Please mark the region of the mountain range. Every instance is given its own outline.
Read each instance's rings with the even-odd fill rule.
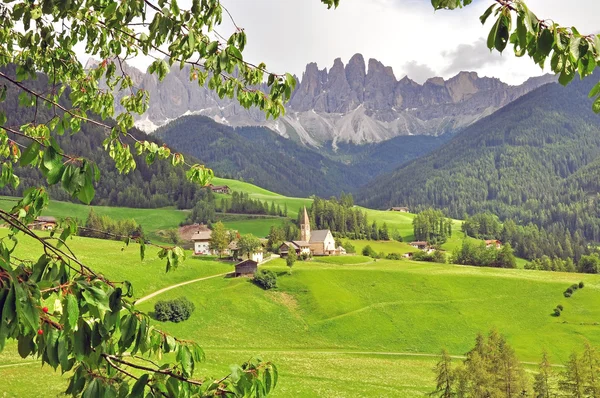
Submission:
[[[247,110],[238,105],[234,100],[222,99],[205,87],[198,87],[197,82],[190,82],[188,69],[173,68],[163,82],[134,68],[127,67],[136,87],[148,90],[151,98],[148,112],[136,121],[136,126],[148,133],[181,116],[193,114],[207,116],[218,122],[232,127],[251,126],[265,126],[285,137],[310,146],[336,150],[340,143],[364,144],[382,142],[398,136],[421,135],[437,136],[461,130],[543,84],[555,81],[555,77],[549,75],[533,78],[518,86],[510,86],[495,78],[479,77],[475,72],[462,72],[447,80],[438,77],[429,79],[421,86],[407,77],[397,80],[392,69],[371,58],[367,63],[361,54],[355,54],[346,65],[338,58],[330,69],[319,69],[316,63],[308,64],[286,108],[286,115],[277,120],[266,120],[263,114],[255,109]]]
[[[426,155],[401,166],[393,172],[382,175],[360,189],[356,200],[367,207],[411,206],[415,210],[431,207],[442,209],[450,216],[462,218],[475,213],[489,211],[504,220],[513,219],[524,226],[530,223],[560,231],[582,234],[586,239],[600,241],[600,116],[593,113],[588,93],[598,80],[597,74],[580,81],[575,81],[565,88],[557,84],[548,84],[527,94],[460,132],[447,143]]]

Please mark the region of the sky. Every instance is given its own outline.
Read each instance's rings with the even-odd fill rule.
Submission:
[[[316,62],[320,68],[330,68],[337,57],[345,63],[356,53],[362,53],[366,60],[374,58],[393,68],[397,80],[406,75],[420,83],[433,76],[452,77],[461,70],[476,71],[481,76],[497,77],[510,84],[519,84],[530,77],[547,73],[528,58],[516,58],[510,47],[502,54],[487,50],[486,39],[492,23],[481,26],[479,17],[493,0],[475,0],[472,5],[459,10],[434,12],[429,0],[341,0],[338,10],[329,10],[318,0],[220,0],[231,13],[237,25],[244,28],[248,37],[248,44],[244,54],[246,59],[255,63],[264,61],[270,71],[278,73],[289,72],[301,77],[307,63]],[[562,25],[575,26],[582,32],[598,32],[600,27],[597,17],[600,13],[600,0],[526,0],[527,5],[542,19],[552,19]],[[218,30],[223,36],[231,33],[232,25],[226,21]],[[179,0],[180,6],[185,6],[188,0]]]

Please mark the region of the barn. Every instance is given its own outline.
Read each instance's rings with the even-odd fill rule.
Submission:
[[[258,264],[256,261],[250,260],[245,260],[235,265],[235,275],[236,277],[247,276],[251,276],[255,274],[258,268]]]

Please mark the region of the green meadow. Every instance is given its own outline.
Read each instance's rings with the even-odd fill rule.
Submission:
[[[284,196],[259,187],[252,184],[235,180],[219,178],[215,177],[212,182],[215,185],[227,185],[234,191],[243,192],[248,193],[251,198],[266,201],[269,203],[274,202],[276,206],[279,205],[283,209],[286,204],[288,208],[288,215],[295,219],[298,213],[298,210],[305,206],[310,206],[312,202],[312,199],[306,198],[296,198]],[[216,197],[220,199],[228,197],[228,195],[217,194]]]
[[[295,263],[290,276],[284,261],[278,258],[262,266],[279,274],[277,290],[263,291],[246,278],[217,277],[173,289],[140,304],[140,310],[150,312],[157,300],[187,296],[197,307],[190,320],[179,324],[164,323],[160,327],[181,337],[197,340],[207,351],[207,360],[200,369],[201,373],[217,377],[228,373],[228,364],[243,362],[255,354],[275,362],[281,371],[276,397],[422,396],[433,388],[434,356],[444,347],[453,355],[462,355],[472,346],[476,334],[494,328],[503,333],[523,361],[537,362],[545,348],[555,363],[563,363],[572,350],[579,349],[585,340],[600,345],[600,276],[482,268],[403,261],[373,260],[360,256],[344,256]],[[113,279],[128,279],[134,283],[137,298],[172,284],[231,271],[233,265],[209,259],[190,258],[175,271],[165,275],[164,265],[149,247],[146,260],[140,261],[135,244],[125,248],[120,242],[75,238],[68,243],[84,261]],[[0,357],[0,391],[9,396],[54,396],[65,388],[64,376],[19,359],[14,344],[9,344]],[[565,288],[582,280],[586,286],[567,299],[561,295]],[[30,258],[40,253],[25,241],[16,255]],[[552,309],[559,304],[564,306],[563,316],[556,318],[551,316]],[[22,387],[27,379],[27,390]]]
[[[416,250],[408,244],[414,239],[412,229],[413,214],[365,209],[370,220],[400,232],[405,242],[351,241],[358,255],[320,258],[295,264],[290,275],[284,261],[278,258],[262,266],[279,274],[277,290],[263,291],[246,278],[215,277],[172,289],[139,304],[141,310],[151,312],[156,301],[185,296],[197,306],[192,318],[181,324],[161,324],[162,328],[180,337],[197,340],[206,350],[207,360],[199,370],[200,374],[219,377],[227,374],[230,364],[242,362],[256,355],[276,363],[280,371],[280,381],[275,397],[422,396],[434,388],[432,367],[441,348],[446,348],[452,355],[461,356],[472,346],[476,334],[494,327],[506,336],[523,361],[537,362],[543,349],[548,350],[554,363],[561,363],[586,340],[600,345],[600,277],[585,275],[518,270],[488,269],[407,261],[374,260],[359,254],[367,244],[377,252],[404,254]],[[164,262],[157,258],[157,250],[148,247],[144,261],[140,259],[138,245],[76,237],[68,241],[75,254],[93,268],[114,280],[131,280],[136,299],[178,283],[231,272],[233,264],[191,256],[176,270],[166,274]],[[0,396],[15,397],[56,396],[66,388],[66,378],[46,367],[42,368],[32,359],[22,360],[16,352],[16,345],[10,342],[0,357]],[[95,212],[117,219],[134,218],[153,239],[160,230],[177,227],[188,213],[173,208],[155,209],[134,209],[93,206]],[[239,181],[215,179],[214,185],[226,184],[235,190],[248,192],[251,197],[287,206],[290,217],[296,217],[298,208],[311,203],[311,199],[289,198]],[[225,214],[223,218],[226,227],[265,237],[271,226],[281,224],[284,218],[249,217]],[[91,207],[53,200],[44,214],[59,217],[86,218]],[[32,240],[23,237],[15,255],[20,258],[33,258],[41,253]],[[450,252],[468,238],[460,231],[460,221],[455,221],[453,235],[442,248]],[[562,295],[563,289],[581,280],[587,286],[566,300]],[[565,307],[560,319],[549,315],[558,303]],[[6,209],[14,204],[15,198],[0,198],[0,207]],[[0,238],[8,232],[0,229]]]

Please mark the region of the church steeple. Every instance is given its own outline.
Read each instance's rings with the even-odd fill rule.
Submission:
[[[310,222],[307,211],[306,206],[304,208],[304,212],[301,224],[300,223],[301,235],[301,240],[306,242],[310,242],[311,233]]]

